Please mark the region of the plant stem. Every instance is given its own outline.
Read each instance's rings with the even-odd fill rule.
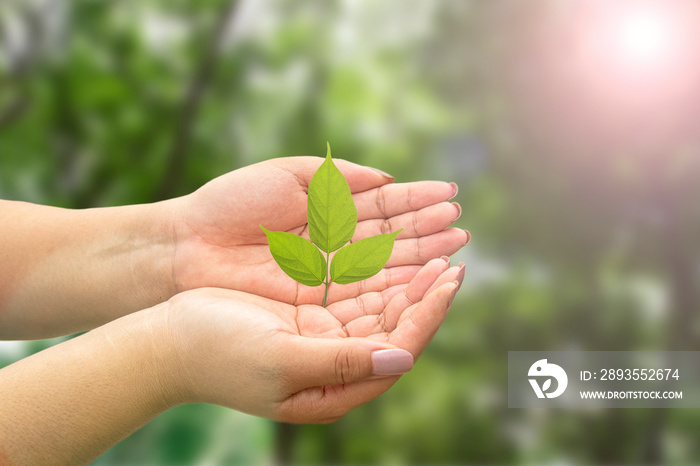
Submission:
[[[323,307],[325,308],[326,306],[328,290],[330,283],[329,262],[329,257],[330,253],[328,252],[327,251],[326,255],[327,275],[325,283],[324,281],[325,288],[323,302]]]

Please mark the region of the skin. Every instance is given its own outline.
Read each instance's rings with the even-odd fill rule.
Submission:
[[[290,157],[270,160],[236,170],[211,181],[190,195],[154,204],[82,210],[71,210],[0,200],[0,216],[3,226],[0,254],[0,339],[37,339],[85,331],[132,312],[161,303],[180,292],[202,287],[219,287],[252,293],[290,304],[322,303],[323,287],[312,288],[297,284],[283,273],[271,257],[260,224],[273,231],[290,231],[308,238],[306,219],[307,184],[324,159],[317,157]],[[457,194],[456,184],[433,181],[393,184],[393,178],[369,168],[338,159],[334,161],[350,185],[358,213],[358,225],[353,240],[404,228],[396,241],[393,254],[384,270],[370,279],[354,284],[329,287],[328,304],[408,282],[428,260],[453,253],[469,242],[469,233],[458,228],[448,228],[461,214],[460,206],[448,201]]]
[[[400,376],[374,376],[371,355],[376,350],[402,348],[418,358],[439,327],[463,278],[463,265],[452,267],[442,258],[428,263],[408,286],[403,285],[341,301],[324,308],[316,305],[293,305],[237,291],[208,287],[181,293],[165,303],[128,315],[80,336],[8,366],[0,374],[0,464],[86,464],[163,411],[184,403],[214,403],[283,422],[334,422],[350,410],[379,396],[396,382]]]
[[[387,266],[380,274],[357,284],[331,287],[328,307],[321,307],[322,287],[306,288],[287,277],[274,263],[259,225],[308,236],[306,225],[306,187],[323,158],[302,157],[270,160],[223,175],[187,196],[155,204],[76,211],[0,200],[0,217],[4,220],[0,250],[0,338],[19,339],[41,338],[90,330],[84,334],[0,369],[0,464],[86,464],[164,410],[185,403],[212,403],[286,422],[331,422],[389,389],[409,367],[379,376],[373,357],[380,350],[393,349],[415,361],[436,333],[464,276],[464,264],[451,268],[447,257],[469,241],[469,233],[448,226],[462,213],[458,205],[448,202],[456,193],[456,185],[439,182],[392,184],[393,178],[372,169],[336,159],[336,163],[350,184],[360,218],[354,240],[404,227]]]

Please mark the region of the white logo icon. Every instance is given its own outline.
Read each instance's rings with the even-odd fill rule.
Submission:
[[[528,376],[541,377],[548,377],[540,388],[540,386],[537,379],[533,378],[528,379],[538,398],[555,398],[561,395],[566,389],[568,382],[568,378],[566,372],[559,366],[555,364],[547,363],[547,359],[542,359],[535,362],[529,369]],[[557,383],[556,391],[548,392],[552,382],[552,378],[556,379]]]

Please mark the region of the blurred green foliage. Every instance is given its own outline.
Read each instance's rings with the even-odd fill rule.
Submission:
[[[630,463],[692,463],[700,461],[700,450],[693,434],[700,418],[694,410],[612,410],[600,412],[507,409],[507,351],[580,349],[587,350],[698,349],[700,212],[697,208],[700,152],[697,103],[660,119],[653,106],[637,113],[636,106],[600,98],[587,87],[589,70],[573,66],[574,24],[584,2],[547,0],[329,2],[313,1],[142,0],[137,2],[84,0],[4,0],[0,5],[0,197],[74,208],[150,202],[187,193],[222,173],[272,157],[324,153],[327,139],[338,157],[378,167],[405,181],[435,178],[458,182],[464,214],[457,225],[470,230],[475,240],[452,260],[467,262],[466,282],[445,324],[413,370],[388,393],[332,425],[289,428],[214,406],[183,406],[164,414],[105,454],[96,464],[265,464],[280,458],[302,464]],[[0,363],[6,364],[60,340],[0,345]],[[689,102],[700,102],[697,93],[685,95]]]

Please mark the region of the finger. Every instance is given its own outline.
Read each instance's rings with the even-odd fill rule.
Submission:
[[[396,329],[389,334],[389,342],[394,345],[407,350],[417,359],[432,339],[448,312],[451,302],[458,287],[458,283],[450,282],[442,285],[427,296],[411,310],[411,314],[398,325]]]
[[[449,229],[424,237],[415,238],[397,239],[391,257],[387,263],[387,267],[392,267],[406,265],[424,264],[432,259],[444,256],[450,256],[467,244],[470,238],[469,233],[464,230],[456,228],[449,228]],[[402,237],[403,231],[398,237]]]
[[[425,207],[447,201],[453,198],[457,192],[457,184],[438,181],[420,181],[410,183],[392,184],[356,193],[353,197],[357,208],[359,221],[376,218],[382,219],[389,218],[408,212],[421,209]]]
[[[464,263],[460,263],[458,266],[449,268],[438,277],[426,292],[425,295],[428,295],[441,286],[447,283],[454,282],[458,283],[457,290],[458,292],[464,278]],[[410,317],[415,310],[415,306],[411,307],[398,315],[398,321],[394,328],[402,323],[406,319]]]
[[[327,310],[343,325],[361,317],[370,316],[376,316],[382,313],[389,302],[406,288],[406,284],[394,286],[380,292],[368,292],[353,298],[346,299],[327,306]]]
[[[390,332],[395,329],[403,312],[410,306],[421,301],[440,278],[451,275],[449,271],[455,269],[454,277],[451,281],[455,279],[457,267],[449,268],[449,258],[444,257],[432,260],[425,265],[417,275],[413,278],[404,292],[399,294],[392,299],[387,306],[384,312],[382,325],[383,331]]]
[[[453,281],[457,281],[459,283],[458,290],[461,285],[463,281],[465,273],[465,265],[462,261],[456,267],[452,267],[445,271],[430,287],[426,292],[426,295],[430,293],[442,285]]]
[[[358,222],[352,241],[357,241],[363,238],[377,235],[390,233],[402,229],[401,238],[408,238],[421,237],[439,232],[447,228],[460,217],[462,210],[458,203],[441,202],[415,211],[409,212],[385,219],[371,219]]]
[[[371,167],[364,166],[338,158],[333,157],[333,162],[346,179],[353,193],[357,193],[375,189],[379,187],[393,182],[394,178],[389,175],[382,172]],[[275,159],[276,164],[281,168],[294,174],[299,182],[303,186],[307,187],[311,179],[325,159],[321,157],[304,156],[302,157],[286,157]]]
[[[282,379],[287,383],[286,387],[291,394],[311,387],[351,383],[368,379],[373,376],[397,375],[409,371],[413,364],[413,356],[408,352],[383,342],[357,338],[318,338],[289,335],[284,353],[290,356],[284,361]]]
[[[331,385],[319,387],[313,387],[296,393],[282,402],[278,408],[275,419],[282,422],[297,423],[325,423],[334,422],[338,420],[349,411],[374,399],[389,389],[400,378],[396,376],[391,376],[344,385]]]
[[[422,299],[426,291],[448,267],[449,258],[446,257],[432,260],[421,269],[402,292],[396,294],[390,302],[379,312],[374,315],[370,314],[360,315],[345,324],[345,332],[352,337],[366,337],[376,334],[388,333],[395,329],[400,317],[405,310]]]

